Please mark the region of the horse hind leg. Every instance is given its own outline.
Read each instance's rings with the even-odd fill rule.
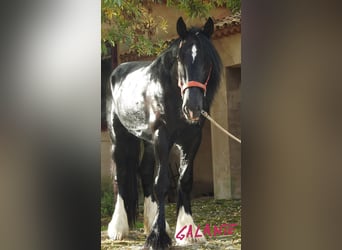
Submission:
[[[139,159],[139,140],[128,132],[121,124],[118,120],[114,121],[115,141],[114,150],[112,155],[116,168],[116,177],[118,188],[118,193],[114,211],[112,218],[108,226],[108,236],[114,240],[120,240],[128,235],[130,225],[132,228],[135,223],[138,202],[137,181],[136,176]]]
[[[156,201],[153,195],[153,188],[154,174],[155,162],[153,144],[146,142],[144,142],[143,153],[143,157],[139,168],[139,172],[141,179],[143,189],[144,197],[144,232],[147,236],[151,230],[156,216],[158,211],[158,206]],[[171,231],[169,225],[165,219],[166,227],[166,232],[171,236]]]

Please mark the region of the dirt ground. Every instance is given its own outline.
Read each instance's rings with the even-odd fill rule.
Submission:
[[[200,249],[204,250],[209,249],[218,249],[241,250],[241,204],[240,200],[217,200],[208,197],[192,200],[192,204],[193,218],[196,224],[203,228],[206,224],[210,224],[211,228],[215,225],[219,226],[225,224],[238,223],[232,235],[222,235],[214,237],[207,237],[207,243],[199,245],[200,244],[195,244],[185,247],[180,247],[174,246],[175,242],[173,239],[173,247],[170,249]],[[131,230],[128,238],[121,241],[113,241],[107,238],[106,227],[101,233],[101,250],[124,249],[130,249],[134,250],[143,249],[143,247],[146,237],[143,232],[143,207],[139,205],[139,213],[137,225],[135,230]],[[170,202],[166,207],[166,218],[173,233],[175,231],[176,219],[176,204]],[[105,227],[111,218],[103,218],[101,223]]]

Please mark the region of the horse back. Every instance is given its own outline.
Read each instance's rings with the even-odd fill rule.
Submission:
[[[134,61],[132,62],[126,62],[121,64],[113,70],[113,71],[110,77],[112,85],[119,81],[126,77],[127,77],[127,75],[135,71],[148,66],[151,62],[149,61]]]

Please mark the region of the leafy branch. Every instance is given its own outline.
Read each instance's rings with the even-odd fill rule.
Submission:
[[[101,15],[102,27],[102,52],[106,54],[106,42],[113,46],[119,43],[127,46],[131,50],[137,51],[140,54],[152,55],[162,51],[161,41],[154,37],[157,31],[167,32],[167,21],[161,16],[154,18],[151,13],[152,9],[151,5],[153,1],[129,0],[102,0],[102,11]]]
[[[114,46],[118,44],[123,44],[131,51],[135,51],[140,55],[154,55],[160,53],[166,46],[165,42],[155,36],[157,32],[167,32],[167,22],[162,16],[152,17],[152,4],[157,3],[166,2],[166,7],[174,7],[185,12],[185,14],[191,18],[205,18],[209,16],[209,11],[216,7],[225,7],[230,9],[233,13],[237,11],[241,8],[241,4],[240,0],[216,0],[212,1],[206,0],[168,0],[164,1],[160,0],[102,0],[101,20],[102,24],[101,37],[101,42],[102,54],[107,54],[107,44]]]
[[[166,2],[167,6],[171,7],[172,6],[176,7],[180,10],[184,11],[190,18],[198,18],[196,17],[205,18],[209,16],[209,11],[216,7],[225,7],[229,9],[234,13],[240,10],[241,8],[241,0],[211,0],[213,1],[207,0],[209,1],[201,0],[167,0]]]

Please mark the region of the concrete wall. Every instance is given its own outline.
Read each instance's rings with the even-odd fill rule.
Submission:
[[[232,195],[232,174],[230,158],[231,158],[230,141],[227,136],[214,126],[211,127],[212,149],[213,181],[214,185],[214,194],[215,198],[222,199],[240,198],[239,195]],[[236,66],[241,64],[241,34],[236,34],[231,36],[225,37],[218,40],[214,40],[213,42],[221,57],[225,69],[232,66]],[[219,124],[225,128],[229,128],[229,117],[228,107],[229,105],[228,100],[229,94],[227,72],[228,71],[224,70],[221,84],[212,106],[211,109],[211,115]],[[236,189],[241,188],[238,185],[237,180],[233,182],[236,184]],[[238,179],[237,174],[235,174],[236,179]]]
[[[229,67],[226,71],[228,90],[228,128],[230,132],[239,138],[241,138],[240,104],[241,102],[240,96],[241,82],[241,67]],[[229,139],[229,143],[230,157],[229,159],[231,175],[231,192],[232,198],[241,198],[241,145],[232,139]]]

